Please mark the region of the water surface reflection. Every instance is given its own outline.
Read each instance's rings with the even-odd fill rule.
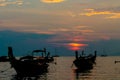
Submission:
[[[9,68],[10,66],[10,64],[6,62],[7,63],[0,63],[0,80],[120,80],[120,63],[115,64],[114,61],[116,60],[120,60],[120,57],[97,57],[96,64],[97,65],[94,65],[93,69],[86,71],[82,72],[78,70],[76,70],[75,66],[71,67],[72,63],[72,62],[74,59],[74,57],[58,57],[56,60],[57,64],[54,64],[50,63],[50,65],[48,69],[48,72],[38,76],[30,77],[21,77],[17,76],[15,70],[13,68]]]
[[[13,75],[11,80],[48,80],[47,77],[47,73],[43,73],[45,74],[35,76],[29,77],[25,77],[17,75]]]
[[[74,75],[75,76],[75,80],[80,80],[80,79],[84,80],[85,79],[89,79],[91,75],[91,70],[86,70],[82,71],[78,69],[73,69]]]

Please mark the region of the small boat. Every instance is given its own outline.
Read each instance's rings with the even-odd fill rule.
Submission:
[[[99,55],[102,57],[107,57],[108,56],[105,50],[103,50],[103,52],[104,54]]]
[[[101,57],[107,57],[107,55],[103,54],[102,53]]]
[[[27,77],[39,75],[45,72],[47,72],[47,69],[49,65],[48,65],[44,59],[40,61],[37,61],[33,59],[35,57],[28,56],[21,59],[16,59],[14,55],[13,56],[13,52],[12,47],[8,47],[8,56],[10,61],[11,67],[13,67],[15,70],[17,74],[17,75],[22,76],[27,76]]]
[[[53,57],[59,57],[59,55],[53,55]]]
[[[77,68],[81,70],[81,71],[88,70],[93,68],[93,64],[95,63],[96,57],[96,53],[97,51],[94,52],[94,55],[91,54],[87,56],[83,56],[84,51],[82,51],[82,56],[81,54],[79,58],[78,55],[78,51],[76,51],[75,54],[76,54],[76,58],[73,62]]]

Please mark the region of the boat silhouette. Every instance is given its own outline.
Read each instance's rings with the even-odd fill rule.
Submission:
[[[83,71],[88,70],[93,68],[93,64],[95,63],[97,51],[94,52],[94,55],[90,54],[91,55],[85,56],[83,55],[84,53],[84,51],[82,51],[82,55],[80,55],[79,57],[78,55],[78,51],[75,51],[76,57],[76,58],[73,62],[74,65],[81,71]]]
[[[12,47],[8,47],[8,56],[10,61],[11,67],[13,67],[15,70],[17,74],[17,75],[22,76],[34,76],[39,75],[45,72],[47,72],[47,70],[48,66],[49,66],[44,58],[40,61],[35,60],[30,58],[30,55],[28,59],[28,55],[26,59],[25,57],[25,60],[21,59],[16,59],[16,58],[13,54],[13,52]]]

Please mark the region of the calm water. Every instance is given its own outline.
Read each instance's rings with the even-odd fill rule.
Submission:
[[[59,57],[55,59],[55,62],[57,62],[57,64],[50,63],[50,64],[49,68],[48,73],[42,74],[44,75],[37,76],[37,78],[33,77],[30,79],[29,78],[23,79],[18,79],[21,80],[120,80],[120,63],[115,64],[114,61],[116,60],[120,60],[120,57],[97,57],[96,64],[93,69],[88,72],[80,73],[76,73],[75,71],[76,67],[73,65],[72,67],[72,62],[74,59],[74,57]],[[14,69],[12,68],[10,68],[10,64],[7,62],[1,62],[0,65],[0,80],[17,80],[15,74],[16,76],[16,73]]]

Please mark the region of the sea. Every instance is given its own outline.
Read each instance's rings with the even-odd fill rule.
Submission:
[[[89,70],[90,71],[80,72],[76,72],[76,68],[73,64],[73,62],[75,58],[76,57],[56,57],[54,61],[55,62],[49,63],[48,72],[42,74],[37,76],[30,77],[18,78],[18,76],[17,76],[15,71],[11,66],[9,62],[0,62],[0,80],[120,80],[120,56],[114,56],[100,57],[101,56],[97,57],[96,62],[94,65],[93,69]],[[118,61],[116,64],[115,61]]]

